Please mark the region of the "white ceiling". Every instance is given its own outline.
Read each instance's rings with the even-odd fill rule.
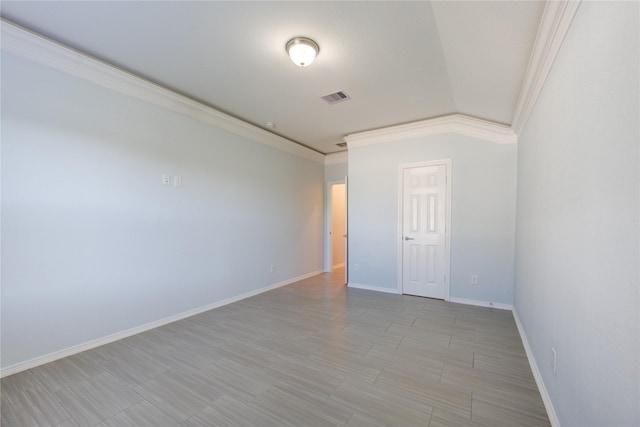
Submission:
[[[347,134],[454,113],[460,113],[508,125],[512,119],[544,6],[543,1],[338,2],[270,1],[248,2],[205,1],[195,2],[169,1],[44,1],[2,1],[2,17],[55,40],[263,128],[266,122],[276,123],[273,132],[323,153],[342,151],[337,145]],[[296,36],[308,36],[320,44],[320,53],[311,67],[299,68],[290,61],[284,48],[287,41]],[[339,90],[346,92],[352,100],[329,106],[320,97]]]

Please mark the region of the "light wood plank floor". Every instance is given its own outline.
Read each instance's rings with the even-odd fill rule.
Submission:
[[[324,274],[2,379],[2,426],[191,426],[550,426],[511,312],[470,306],[428,299],[344,288],[342,270],[332,274]]]

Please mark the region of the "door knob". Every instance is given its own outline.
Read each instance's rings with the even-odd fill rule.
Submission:
[[[407,241],[411,240],[415,240],[415,238],[406,237],[403,239]]]

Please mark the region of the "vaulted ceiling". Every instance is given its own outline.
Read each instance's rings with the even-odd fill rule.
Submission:
[[[204,1],[194,2],[172,1],[3,1],[1,12],[3,18],[250,123],[323,153],[342,151],[337,145],[348,134],[455,113],[459,113],[507,125],[511,124],[545,3],[541,1],[377,1],[373,2],[283,1]],[[285,51],[286,41],[297,36],[311,37],[320,45],[320,54],[310,67],[300,68],[292,64]],[[352,99],[330,106],[321,97],[342,90]],[[275,128],[267,128],[266,122],[274,122]]]

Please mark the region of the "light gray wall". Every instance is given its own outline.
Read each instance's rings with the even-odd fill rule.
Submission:
[[[452,159],[451,297],[507,304],[512,304],[515,210],[516,145],[503,145],[457,134],[448,134],[354,148],[349,149],[349,283],[385,288],[398,288],[397,258],[398,242],[398,194],[399,164],[404,163],[445,159]],[[480,285],[470,285],[470,275],[479,274]],[[352,269],[358,263],[359,271]]]
[[[558,417],[563,426],[640,426],[639,267],[639,116],[639,2],[582,2],[527,126],[519,141],[518,170],[518,197],[515,308],[523,327]],[[551,369],[551,347],[557,351],[557,370],[555,376]]]
[[[325,182],[345,181],[344,180],[348,173],[347,162],[342,162],[344,163],[330,164],[325,166]]]
[[[303,159],[30,62],[3,53],[2,60],[2,362],[4,368],[34,358],[322,269],[323,186],[324,166]],[[182,176],[183,188],[164,187],[160,181],[163,173]]]

